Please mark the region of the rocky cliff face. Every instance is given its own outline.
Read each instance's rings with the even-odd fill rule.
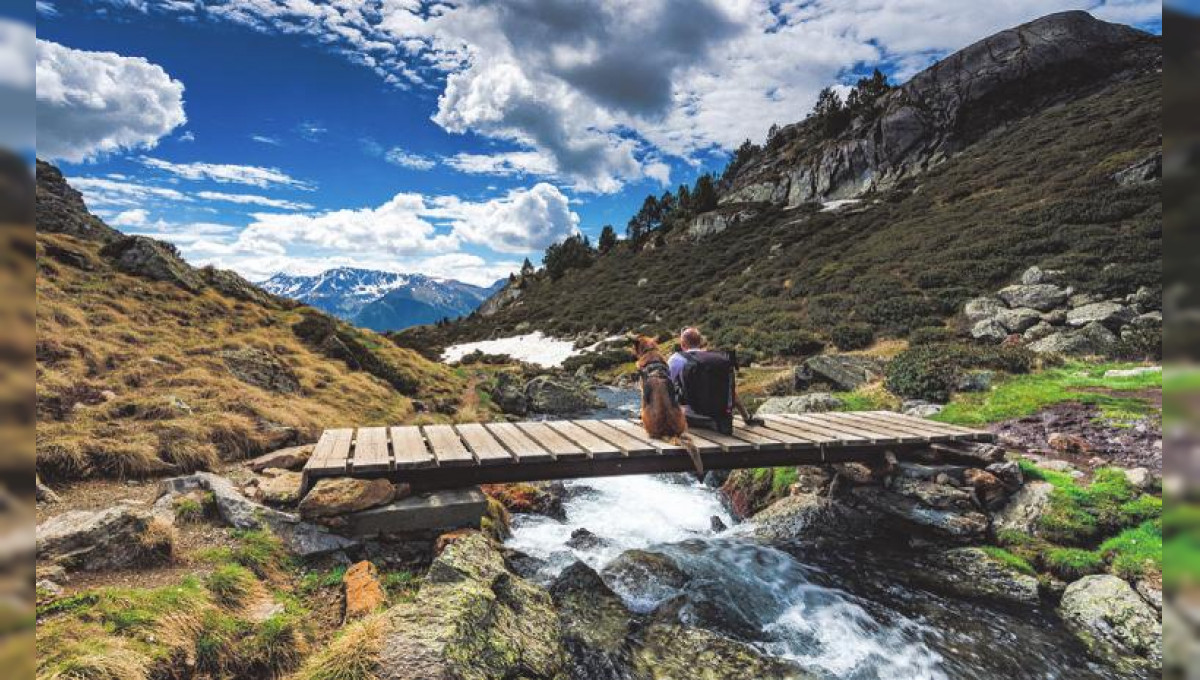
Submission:
[[[1114,81],[1161,68],[1161,39],[1129,27],[1100,21],[1081,11],[1053,14],[988,37],[940,61],[882,98],[877,115],[858,117],[836,139],[824,139],[821,128],[810,119],[784,128],[779,134],[782,141],[771,144],[739,172],[721,203],[767,202],[794,207],[810,201],[851,198],[873,189],[884,189],[925,170],[1008,122],[1058,102],[1077,98]]]

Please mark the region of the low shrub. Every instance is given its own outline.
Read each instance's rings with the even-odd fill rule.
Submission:
[[[257,583],[255,576],[250,570],[238,564],[226,564],[218,567],[206,578],[205,585],[217,603],[227,608],[238,608],[246,605],[256,589]]]
[[[981,549],[990,557],[1017,572],[1028,575],[1035,575],[1035,570],[1028,560],[1009,551],[1003,548],[994,546],[986,546]]]
[[[875,332],[871,325],[863,323],[848,323],[833,327],[830,332],[830,339],[834,346],[841,351],[849,351],[863,349],[870,346],[874,342]]]
[[[982,346],[957,343],[939,343],[911,347],[897,355],[889,364],[887,370],[887,386],[890,391],[903,397],[929,400],[937,402],[947,402],[963,371],[974,369],[987,369],[1013,373],[1027,373],[1034,367],[1036,356],[1026,348],[1002,346]]]
[[[914,329],[909,335],[909,340],[910,346],[918,346],[949,342],[954,339],[954,333],[951,329],[941,326],[931,326]]]

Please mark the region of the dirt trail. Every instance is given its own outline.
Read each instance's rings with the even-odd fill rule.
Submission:
[[[1162,470],[1162,434],[1161,417],[1145,417],[1130,425],[1115,425],[1106,420],[1097,406],[1070,402],[1055,405],[1030,416],[994,425],[989,429],[1014,446],[1049,457],[1068,460],[1073,464],[1087,466],[1090,459],[1099,458],[1106,464],[1112,464],[1127,468],[1144,467],[1161,474]],[[1053,450],[1048,443],[1050,436],[1055,433],[1080,437],[1087,445],[1087,450],[1072,455]],[[1145,394],[1125,392],[1113,393],[1123,397],[1138,396],[1161,408],[1162,398],[1160,390],[1146,390]]]

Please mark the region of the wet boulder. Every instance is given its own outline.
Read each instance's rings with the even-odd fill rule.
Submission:
[[[639,611],[649,611],[658,604],[677,594],[691,579],[670,556],[661,553],[637,549],[625,551],[602,569],[602,575],[606,583],[619,593]]]
[[[536,413],[568,415],[582,413],[604,407],[604,403],[592,391],[590,385],[571,379],[544,375],[533,378],[525,386],[524,391],[529,410]]]
[[[630,614],[618,596],[610,589],[593,569],[581,562],[575,562],[559,575],[549,589],[562,623],[563,643],[570,659],[571,677],[601,680],[623,680],[631,677],[631,656],[627,640],[632,623]]]
[[[930,537],[953,542],[966,542],[983,538],[988,528],[988,518],[980,512],[953,507],[947,508],[932,507],[918,498],[893,492],[876,487],[854,487],[851,493],[851,501],[858,506],[870,509],[888,517],[896,528],[904,533],[926,535]]]
[[[565,678],[570,663],[563,643],[562,625],[555,604],[547,590],[509,572],[499,549],[481,533],[468,532],[447,546],[434,561],[414,599],[398,604],[383,614],[387,624],[378,648],[383,650],[373,674],[382,680],[412,680],[436,678]]]
[[[984,550],[976,547],[964,547],[943,551],[926,559],[927,569],[915,570],[927,587],[951,593],[960,597],[989,600],[1018,605],[1035,606],[1040,602],[1038,579],[1031,573],[1023,573],[1016,568],[994,557]]]
[[[1143,670],[1159,670],[1162,666],[1162,628],[1156,613],[1134,590],[1128,583],[1118,577],[1106,574],[1087,576],[1069,585],[1063,595],[1059,608],[1059,614],[1067,625],[1087,646],[1092,653],[1126,671]]]
[[[699,628],[689,628],[665,623],[651,625],[643,633],[635,653],[635,665],[639,677],[662,680],[687,678],[691,680],[725,680],[731,678],[754,678],[758,680],[813,680],[812,676],[790,661],[766,655],[750,646]]]
[[[750,521],[752,536],[776,545],[829,543],[842,544],[848,541],[871,541],[877,536],[880,514],[869,510],[850,507],[838,500],[807,493],[803,493],[782,498],[754,516]]]
[[[607,546],[610,542],[585,528],[580,528],[573,531],[570,537],[566,542],[566,546],[578,550],[587,551],[596,550]]]

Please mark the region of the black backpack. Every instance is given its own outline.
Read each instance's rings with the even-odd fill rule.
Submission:
[[[731,431],[733,413],[732,400],[735,376],[735,362],[728,353],[712,351],[683,351],[682,356],[687,360],[679,376],[678,385],[681,403],[690,407],[693,413],[711,419],[718,431],[727,433]]]

